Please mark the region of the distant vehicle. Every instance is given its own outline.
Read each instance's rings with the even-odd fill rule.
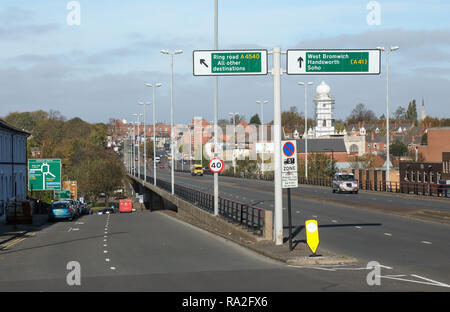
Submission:
[[[128,212],[132,212],[132,199],[121,199],[119,202],[119,212],[122,213]]]
[[[66,201],[55,201],[57,202],[53,202],[49,211],[49,220],[62,219],[67,219],[72,220],[76,217],[76,213],[74,208],[73,207],[70,202]]]
[[[155,157],[155,162],[158,163],[161,161],[160,157],[156,156],[158,157]]]
[[[198,175],[203,176],[204,172],[203,168],[201,164],[194,164],[191,168],[191,175],[194,176]]]
[[[107,208],[97,211],[98,216],[99,215],[108,214],[114,214],[115,212],[114,208]]]
[[[158,167],[160,168],[164,168],[164,165],[162,164]]]
[[[338,192],[343,192],[358,193],[358,184],[355,178],[353,173],[347,173],[343,172],[345,173],[336,173],[334,176],[332,183],[332,189],[333,193]]]

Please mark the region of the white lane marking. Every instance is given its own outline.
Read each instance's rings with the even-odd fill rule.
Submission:
[[[83,222],[77,222],[74,224],[78,224],[83,225],[85,223]]]
[[[300,211],[296,211],[296,213],[300,213]]]
[[[335,220],[331,220],[333,224],[334,223],[337,223],[339,221]]]
[[[435,286],[450,288],[450,285],[449,285],[439,282],[416,275],[411,274],[411,276],[423,279],[430,282],[426,282],[420,281],[407,279],[394,277],[392,276],[379,276],[382,278],[392,279],[395,280],[407,282],[416,283],[428,285]]]
[[[107,247],[107,244],[102,245],[105,247]]]
[[[106,250],[104,250],[104,253],[108,253],[108,251]]]
[[[425,241],[421,241],[421,243],[426,244],[433,244],[431,242]]]
[[[384,233],[384,235],[388,236],[392,236],[392,234],[388,233]]]
[[[115,270],[117,268],[113,267],[110,267],[111,270]]]
[[[360,226],[355,226],[355,228],[359,229],[363,228]]]
[[[311,216],[314,218],[317,218],[317,216],[315,215]]]
[[[108,262],[111,260],[108,258],[106,258],[105,261]]]

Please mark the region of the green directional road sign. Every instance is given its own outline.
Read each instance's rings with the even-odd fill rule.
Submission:
[[[54,198],[55,200],[66,199],[70,199],[71,197],[70,198],[71,193],[70,190],[55,190],[54,193]]]
[[[373,74],[380,74],[380,56],[381,58],[380,50],[376,49],[370,50],[287,50],[287,73],[290,74]]]
[[[202,50],[198,50],[193,52],[193,74],[196,76],[214,76],[237,75],[267,75],[267,50]]]
[[[28,159],[28,178],[29,182],[28,188],[33,191],[52,190],[61,190],[61,159]]]

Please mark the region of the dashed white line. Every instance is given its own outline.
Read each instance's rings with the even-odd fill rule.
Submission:
[[[392,234],[388,233],[384,233],[384,235],[388,236],[392,236]]]
[[[426,244],[433,244],[431,242],[425,241],[421,241],[421,243]]]

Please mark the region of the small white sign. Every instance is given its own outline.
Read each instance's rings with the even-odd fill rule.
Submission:
[[[222,160],[218,158],[214,158],[210,160],[209,165],[210,170],[214,173],[220,173],[224,168],[224,164]]]

